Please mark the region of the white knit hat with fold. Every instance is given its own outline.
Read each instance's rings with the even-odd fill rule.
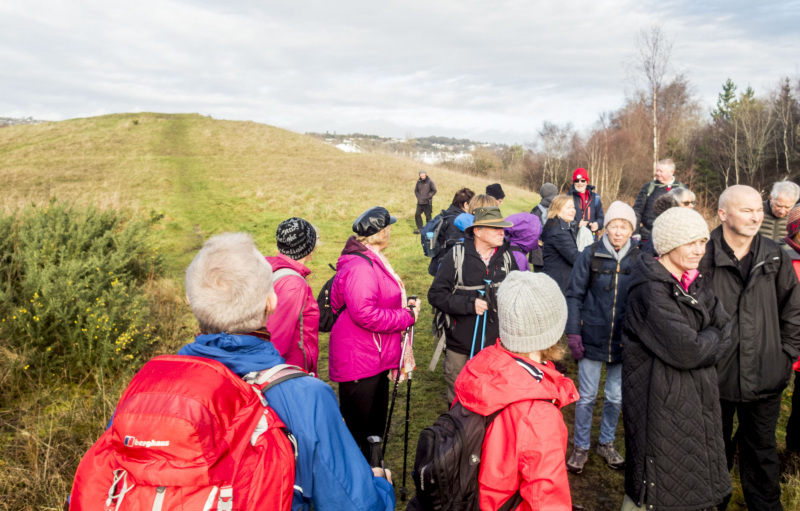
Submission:
[[[651,237],[655,251],[658,255],[663,255],[678,247],[703,239],[708,239],[710,235],[707,223],[700,213],[690,208],[674,207],[665,211],[655,219],[651,233]]]
[[[504,347],[515,353],[529,353],[546,349],[557,343],[564,331],[567,319],[567,306],[566,301],[557,283],[546,274],[517,271],[512,271],[498,287],[498,307],[500,339]]]

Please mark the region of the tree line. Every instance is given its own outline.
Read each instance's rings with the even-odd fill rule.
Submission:
[[[739,84],[731,76],[722,83],[715,109],[700,103],[687,76],[680,73],[672,74],[672,44],[659,25],[643,29],[637,38],[635,55],[629,69],[632,89],[619,109],[602,113],[590,130],[578,131],[570,123],[560,124],[544,120],[530,144],[509,146],[496,151],[480,148],[473,153],[472,172],[515,181],[537,191],[544,182],[550,182],[564,189],[568,187],[571,174],[576,167],[589,168],[592,183],[605,199],[632,198],[644,182],[652,179],[656,161],[672,157],[678,169],[677,176],[711,206],[724,188],[734,184],[745,184],[764,191],[775,181],[800,178],[800,79],[778,76],[773,87],[758,92],[748,85]]]

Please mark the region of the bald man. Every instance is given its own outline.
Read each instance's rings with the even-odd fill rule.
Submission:
[[[731,351],[720,355],[717,365],[722,413],[723,429],[729,468],[733,467],[733,459],[738,443],[740,472],[745,499],[749,510],[781,510],[779,468],[775,434],[783,390],[789,381],[792,363],[800,353],[800,287],[789,257],[775,242],[758,234],[764,215],[762,200],[758,192],[749,186],[737,185],[728,188],[720,196],[718,214],[722,224],[712,232],[700,269],[733,320]],[[734,436],[733,427],[734,415],[738,415],[739,427]],[[727,501],[719,509],[727,509]]]

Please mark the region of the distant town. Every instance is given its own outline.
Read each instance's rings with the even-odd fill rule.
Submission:
[[[435,136],[412,138],[393,138],[355,133],[351,134],[320,133],[308,132],[307,135],[317,138],[346,152],[356,153],[365,152],[381,152],[410,158],[429,165],[433,165],[447,163],[468,164],[472,163],[473,157],[472,153],[480,146],[496,152],[506,147],[501,144],[478,142],[470,140]]]

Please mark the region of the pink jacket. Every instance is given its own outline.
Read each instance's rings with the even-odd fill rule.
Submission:
[[[414,318],[410,311],[404,307],[400,287],[377,255],[358,242],[353,235],[347,242],[337,263],[337,272],[332,286],[331,305],[336,310],[346,306],[334,325],[330,336],[329,357],[329,376],[332,381],[350,381],[373,376],[385,370],[398,367],[401,353],[402,332],[413,324]],[[359,251],[367,256],[372,263],[358,256],[352,254]]]
[[[277,257],[265,257],[274,271],[284,268],[289,268],[300,274],[303,278],[293,275],[287,275],[277,281],[274,286],[278,301],[276,310],[269,317],[266,326],[271,335],[271,341],[288,364],[296,365],[316,375],[319,349],[318,345],[319,323],[319,308],[311,288],[304,279],[312,272],[306,266],[280,253]],[[302,343],[300,328],[300,313],[302,309]]]

